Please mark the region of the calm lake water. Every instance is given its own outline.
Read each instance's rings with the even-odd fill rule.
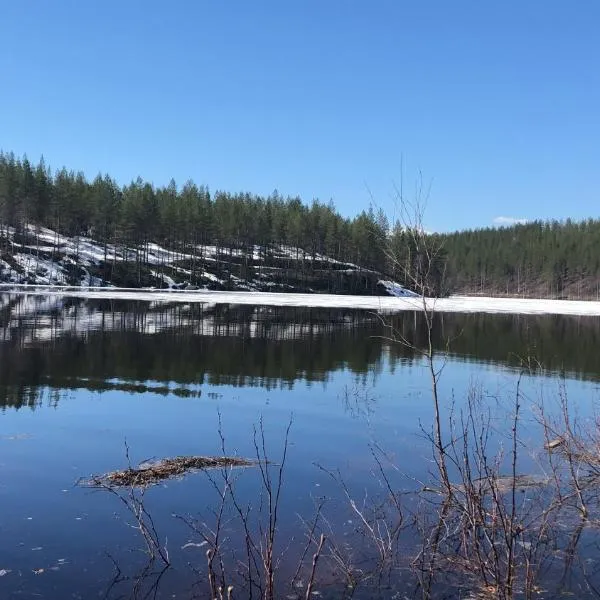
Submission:
[[[126,444],[131,462],[182,455],[221,455],[218,425],[220,415],[228,453],[254,457],[253,431],[262,419],[269,456],[280,461],[286,426],[292,419],[279,524],[283,540],[302,539],[303,526],[298,515],[309,519],[319,498],[327,498],[325,510],[331,524],[342,537],[353,531],[352,515],[344,503],[340,487],[325,470],[338,470],[352,494],[360,499],[378,489],[371,450],[375,443],[393,459],[392,484],[406,489],[428,479],[432,452],[423,432],[431,429],[432,414],[426,365],[417,354],[388,339],[390,331],[374,313],[334,309],[302,309],[84,300],[1,294],[0,303],[0,598],[115,598],[142,597],[175,598],[209,597],[198,573],[207,564],[201,537],[177,516],[192,517],[210,525],[216,500],[216,491],[204,472],[151,487],[145,496],[161,539],[166,541],[173,565],[160,579],[150,573],[140,584],[136,576],[146,565],[142,538],[129,526],[133,521],[116,496],[78,485],[79,479],[127,467]],[[438,314],[433,344],[444,354],[441,388],[444,407],[461,404],[470,385],[480,385],[499,420],[507,416],[498,399],[513,395],[525,360],[540,362],[521,382],[534,401],[542,393],[551,400],[562,381],[583,418],[591,416],[598,398],[600,318],[592,317],[523,316]],[[397,331],[420,346],[427,341],[421,315],[406,313],[387,318]],[[246,469],[238,473],[237,492],[243,505],[257,503],[260,471]],[[542,444],[533,409],[524,410],[523,438],[533,454]]]

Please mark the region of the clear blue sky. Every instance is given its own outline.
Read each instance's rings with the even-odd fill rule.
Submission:
[[[300,195],[305,201],[333,199],[341,213],[351,216],[369,204],[371,192],[377,204],[392,212],[393,182],[399,183],[403,155],[405,187],[410,190],[419,170],[434,183],[425,222],[429,229],[444,230],[491,225],[496,217],[553,218],[600,216],[600,1],[510,0],[496,1],[356,0],[142,0],[0,0],[0,147],[36,160],[43,154],[53,169],[65,165],[93,177],[100,170],[124,183],[139,175],[160,186],[173,177],[181,185],[188,177],[216,189],[267,194],[276,188],[284,195]]]

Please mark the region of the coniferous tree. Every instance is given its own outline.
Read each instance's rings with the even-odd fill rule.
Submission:
[[[213,194],[189,180],[180,191],[174,183],[158,188],[140,179],[120,188],[107,174],[90,182],[81,174],[63,168],[53,174],[42,159],[34,166],[26,156],[19,160],[11,153],[0,153],[0,236],[5,253],[11,239],[11,254],[30,247],[39,256],[48,249],[48,238],[41,234],[44,226],[56,231],[51,251],[58,257],[64,249],[61,234],[74,239],[78,249],[80,236],[91,236],[103,244],[102,277],[111,277],[118,262],[126,275],[131,265],[135,266],[131,284],[142,282],[149,260],[163,272],[168,261],[173,275],[196,284],[208,268],[233,283],[234,277],[253,281],[258,266],[261,278],[276,264],[283,280],[309,288],[314,283],[329,291],[375,291],[377,277],[392,278],[410,286],[403,274],[404,267],[421,269],[424,265],[457,292],[572,297],[600,297],[600,221],[592,218],[582,222],[533,222],[509,227],[476,229],[435,236],[432,241],[444,248],[435,264],[429,264],[411,242],[410,231],[389,223],[383,212],[369,208],[353,218],[342,218],[331,201],[328,205],[315,199],[309,206],[296,197],[285,198],[275,190],[269,197],[219,191]],[[322,257],[357,264],[361,275],[343,284],[343,266]],[[217,246],[216,264],[208,260],[206,247]],[[153,242],[161,244],[170,255],[154,254]],[[446,287],[436,284],[431,288],[437,293]]]

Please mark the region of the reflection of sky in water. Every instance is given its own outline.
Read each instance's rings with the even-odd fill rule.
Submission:
[[[314,464],[340,469],[350,486],[357,490],[372,487],[369,443],[374,440],[390,453],[403,474],[424,479],[431,451],[419,431],[420,422],[427,429],[432,413],[429,399],[427,373],[423,366],[412,364],[391,373],[386,367],[373,385],[355,385],[356,376],[339,370],[327,385],[298,382],[291,391],[202,385],[202,398],[182,398],[152,394],[129,394],[118,391],[98,393],[85,390],[65,391],[56,408],[44,403],[37,409],[8,410],[1,416],[2,538],[0,565],[13,571],[55,567],[70,578],[80,579],[84,588],[111,568],[102,551],[138,547],[139,541],[113,514],[120,509],[113,497],[73,486],[78,478],[126,466],[124,443],[127,439],[134,464],[146,458],[192,454],[218,454],[217,410],[221,411],[229,452],[245,456],[253,456],[252,428],[263,415],[269,447],[278,459],[285,423],[294,415],[286,478],[284,527],[296,527],[295,512],[311,511],[311,495],[336,494],[335,486]],[[507,415],[506,408],[496,408],[496,397],[514,395],[517,373],[452,360],[445,367],[441,387],[443,402],[447,405],[453,392],[458,408],[467,386],[474,381],[484,387],[499,424]],[[206,509],[212,496],[202,473],[152,490],[149,497],[159,515],[196,513]],[[596,392],[594,384],[569,381],[568,389],[585,415]],[[177,549],[191,536],[180,524],[167,518],[162,524]],[[245,471],[240,482],[240,493],[252,494],[255,473]],[[530,409],[524,408],[524,437],[536,438]],[[539,378],[525,379],[523,389],[528,393],[539,389]],[[558,382],[547,380],[543,386],[553,394]]]
[[[129,551],[141,546],[141,540],[116,517],[123,514],[115,497],[74,486],[78,478],[126,467],[124,441],[128,444],[133,464],[147,458],[194,454],[220,454],[220,442],[217,430],[217,414],[220,410],[229,453],[253,456],[252,428],[263,415],[268,447],[278,461],[286,423],[293,416],[281,525],[284,531],[297,532],[297,513],[309,514],[313,506],[312,496],[339,494],[339,489],[317,465],[341,471],[350,487],[359,495],[374,486],[369,444],[375,441],[392,456],[399,471],[391,475],[398,486],[412,485],[404,476],[426,479],[432,452],[419,427],[430,430],[432,411],[428,371],[419,361],[399,361],[384,354],[377,377],[357,375],[341,365],[327,374],[324,382],[298,380],[288,389],[202,384],[187,387],[201,391],[200,397],[183,398],[173,394],[129,393],[116,388],[101,393],[82,388],[61,391],[58,403],[52,397],[56,392],[47,387],[39,390],[41,400],[37,409],[6,409],[0,416],[0,536],[0,569],[12,570],[0,582],[8,590],[70,596],[75,589],[86,598],[103,590],[113,568],[106,551],[130,565],[141,561],[141,556]],[[460,411],[469,385],[479,385],[484,393],[483,406],[489,407],[500,436],[505,432],[511,408],[504,403],[514,397],[519,373],[513,369],[451,358],[443,370],[440,387],[442,406]],[[168,536],[172,554],[185,562],[191,558],[179,549],[194,536],[170,514],[205,514],[215,497],[203,473],[151,489],[147,498],[157,516],[160,531]],[[526,376],[521,381],[524,396],[522,442],[534,454],[542,445],[531,403],[538,401],[541,390],[550,404],[558,393],[558,379]],[[567,382],[567,390],[583,419],[591,416],[597,396],[597,384],[572,380]],[[240,473],[239,490],[245,501],[256,499],[257,472],[251,469]],[[169,581],[168,590],[186,590],[194,577],[187,570]],[[143,385],[176,388],[181,385],[166,381],[143,381]],[[335,521],[344,522],[348,515],[340,509],[330,517]],[[524,455],[522,466],[527,469],[535,464],[534,458]],[[32,569],[45,569],[44,577],[31,575]]]

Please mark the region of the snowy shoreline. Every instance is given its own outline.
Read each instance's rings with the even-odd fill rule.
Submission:
[[[398,312],[424,309],[422,299],[407,297],[390,297],[292,293],[203,291],[164,290],[121,288],[99,288],[89,287],[22,285],[7,284],[0,286],[0,293],[25,294],[43,296],[59,296],[92,299],[113,299],[197,303],[249,305],[359,309],[373,310],[383,312]],[[555,314],[581,316],[600,316],[600,301],[588,301],[533,299],[455,296],[447,298],[427,300],[428,308],[432,307],[438,312],[538,314]]]

